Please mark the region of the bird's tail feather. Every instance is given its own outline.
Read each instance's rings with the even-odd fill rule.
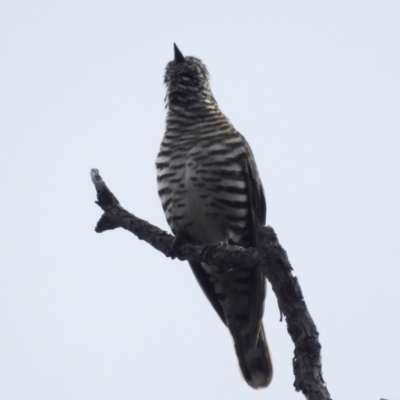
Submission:
[[[233,332],[236,352],[239,361],[239,365],[244,378],[248,384],[250,386],[255,389],[263,388],[268,386],[272,378],[272,363],[263,327],[261,324],[258,340],[254,346],[254,340],[250,340],[249,335],[243,335]]]

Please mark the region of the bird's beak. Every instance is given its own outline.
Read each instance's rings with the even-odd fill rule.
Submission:
[[[186,61],[185,58],[181,52],[178,48],[174,42],[174,59],[176,64],[180,63],[184,63]]]

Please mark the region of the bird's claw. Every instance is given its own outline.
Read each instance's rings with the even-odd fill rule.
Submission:
[[[212,253],[214,248],[215,248],[221,245],[228,245],[228,241],[226,240],[215,240],[208,244],[204,249],[204,259],[207,264],[209,263],[208,260],[209,257]]]
[[[184,239],[182,235],[177,234],[174,238],[168,253],[166,256],[171,258],[172,259],[178,258],[177,257],[177,251],[179,247],[184,241]]]

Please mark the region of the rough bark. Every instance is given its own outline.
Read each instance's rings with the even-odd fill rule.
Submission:
[[[294,386],[297,391],[302,391],[306,398],[310,400],[327,400],[331,399],[322,376],[321,359],[321,346],[318,339],[318,331],[309,313],[297,279],[292,273],[292,269],[286,253],[279,243],[276,235],[271,226],[259,227],[259,244],[257,248],[246,248],[218,243],[209,244],[182,242],[174,243],[173,255],[182,260],[187,260],[203,262],[227,269],[238,267],[256,268],[262,271],[271,284],[272,288],[276,295],[280,309],[286,320],[288,332],[295,346],[293,362],[293,368],[295,377]],[[104,213],[98,222],[95,229],[98,233],[117,228],[123,228],[127,230],[148,243],[168,257],[171,257],[171,250],[174,240],[173,236],[128,212],[123,208],[104,182],[96,169],[91,169],[91,176],[97,192],[97,204],[103,209]]]

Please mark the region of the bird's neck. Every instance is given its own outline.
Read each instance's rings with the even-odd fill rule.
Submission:
[[[210,89],[208,86],[204,87],[184,87],[177,85],[168,89],[166,99],[166,107],[169,113],[174,113],[183,111],[185,114],[189,112],[197,113],[199,112],[203,113],[208,111],[211,112],[219,110],[218,106]]]
[[[196,123],[197,118],[206,119],[220,113],[218,105],[209,89],[203,89],[198,91],[186,90],[187,91],[179,90],[168,91],[165,103],[167,111],[167,119],[172,118],[179,117],[179,119],[184,119],[191,120]]]

